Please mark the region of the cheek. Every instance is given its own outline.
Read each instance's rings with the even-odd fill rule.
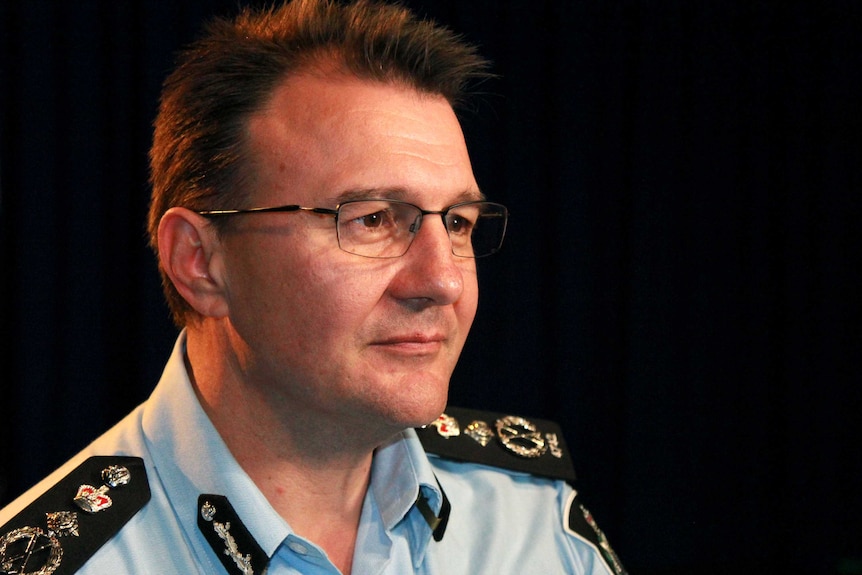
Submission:
[[[463,291],[461,296],[455,305],[456,312],[461,326],[465,333],[471,326],[476,314],[478,305],[478,282],[475,268],[467,268],[462,272],[463,282]]]
[[[459,314],[465,327],[469,329],[476,316],[477,308],[477,298],[474,296],[459,307]]]
[[[357,335],[384,295],[391,275],[384,270],[366,265],[358,266],[334,262],[331,253],[328,259],[311,258],[283,276],[280,296],[284,301],[285,321],[290,322],[296,327],[301,338],[304,330],[314,330],[316,336],[324,339],[351,338]]]

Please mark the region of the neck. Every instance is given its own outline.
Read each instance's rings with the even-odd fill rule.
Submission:
[[[293,411],[280,402],[257,392],[259,388],[237,378],[235,372],[214,366],[224,365],[212,355],[201,349],[189,338],[187,348],[186,367],[201,404],[234,457],[275,509],[297,534],[319,544],[342,573],[350,573],[358,526],[369,481],[374,449],[388,438],[385,434],[370,432],[344,422],[310,415],[299,410]]]

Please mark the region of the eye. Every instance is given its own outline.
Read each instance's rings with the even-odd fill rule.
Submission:
[[[469,235],[472,231],[475,219],[461,213],[448,214],[447,221],[447,226],[450,234],[461,235]]]
[[[393,210],[388,208],[382,209],[373,209],[373,207],[368,206],[365,208],[372,208],[371,210],[366,209],[350,215],[349,224],[365,231],[379,231],[388,228],[395,227],[398,223],[398,216]]]
[[[357,222],[362,224],[365,228],[378,228],[382,226],[386,220],[392,218],[387,218],[387,215],[385,211],[379,211],[374,213],[373,213],[356,218]]]

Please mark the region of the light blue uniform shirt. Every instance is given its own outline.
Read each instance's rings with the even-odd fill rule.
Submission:
[[[403,432],[376,451],[361,516],[353,565],[353,574],[501,575],[610,574],[596,547],[564,527],[573,491],[568,484],[475,464],[450,461],[427,455],[412,428]],[[327,575],[339,573],[319,546],[295,534],[234,459],[197,400],[183,362],[184,336],[180,336],[158,385],[149,399],[103,436],[0,513],[0,526],[91,455],[128,455],[144,458],[152,499],[78,571],[88,575],[120,574],[185,575],[226,573],[225,568],[198,528],[198,497],[202,494],[225,495],[247,529],[270,559],[266,575]],[[451,513],[442,541],[434,541],[431,528],[415,504],[421,490],[438,515],[443,501],[440,485],[451,503]]]

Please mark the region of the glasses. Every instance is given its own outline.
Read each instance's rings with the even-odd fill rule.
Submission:
[[[405,254],[422,225],[424,216],[437,214],[441,217],[450,238],[452,253],[456,256],[468,258],[481,258],[497,252],[501,247],[507,226],[508,209],[500,204],[483,201],[475,201],[456,204],[440,211],[424,210],[410,203],[397,200],[376,199],[346,201],[334,209],[302,207],[298,205],[243,209],[197,211],[199,215],[211,218],[235,215],[302,211],[334,216],[339,248],[346,252],[369,258],[396,258]]]

